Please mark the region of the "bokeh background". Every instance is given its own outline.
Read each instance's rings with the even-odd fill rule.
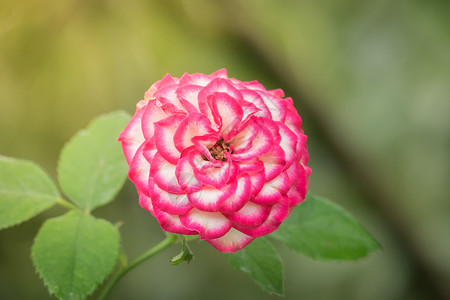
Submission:
[[[185,72],[210,73],[222,67],[227,68],[230,76],[243,80],[258,80],[270,89],[281,88],[291,97],[304,120],[311,160],[310,190],[343,205],[383,244],[383,250],[357,262],[329,263],[314,261],[296,254],[284,246],[276,244],[284,260],[286,299],[450,299],[450,2],[443,0],[314,1],[310,0],[129,0],[60,1],[40,0],[0,1],[0,154],[36,161],[55,178],[58,153],[65,142],[95,116],[119,109],[132,113],[147,88],[166,73],[179,77]],[[174,247],[129,273],[113,292],[111,299],[279,299],[261,291],[249,278],[228,266],[223,256],[206,243],[193,242],[191,246],[197,257],[189,264],[175,267],[168,265],[168,259],[180,250]],[[63,213],[64,209],[55,207],[28,222],[0,232],[0,299],[51,299],[31,264],[30,251],[34,236],[45,219]],[[123,249],[132,259],[165,237],[149,213],[139,207],[134,187],[128,182],[114,202],[95,211],[94,215],[125,223],[121,228]]]

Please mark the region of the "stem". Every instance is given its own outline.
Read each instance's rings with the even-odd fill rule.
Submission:
[[[127,266],[119,270],[108,283],[103,290],[98,299],[99,300],[104,300],[109,294],[113,288],[122,277],[137,266],[160,252],[168,247],[177,241],[177,235],[168,235],[165,239],[155,246],[147,251],[133,261]]]
[[[66,208],[73,210],[78,210],[76,209],[80,210],[76,206],[62,198],[60,198],[55,202],[59,205]]]

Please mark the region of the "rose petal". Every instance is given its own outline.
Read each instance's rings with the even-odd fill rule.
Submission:
[[[241,123],[243,115],[243,111],[242,108],[236,100],[232,97],[227,94],[223,93],[215,93],[208,97],[208,103],[212,113],[214,119],[216,124],[219,125],[220,130],[226,141],[229,139],[228,134],[237,130]]]
[[[265,205],[273,205],[281,201],[281,198],[286,195],[291,186],[290,185],[289,178],[284,171],[279,176],[272,180],[268,182],[266,182],[261,190],[252,201],[258,204]]]
[[[269,215],[272,207],[257,204],[252,202],[247,202],[240,210],[226,216],[230,219],[229,220],[233,222],[233,226],[236,227],[236,225],[241,226],[247,226],[245,227],[251,226],[253,227],[261,225],[265,221]]]
[[[208,150],[207,151],[211,157],[211,161],[205,154],[205,153],[198,151],[198,149],[196,149],[189,152],[188,155],[190,159],[190,163],[194,170],[194,172],[197,171],[203,171],[209,168],[221,168],[228,162],[226,162],[212,158],[212,157]]]
[[[165,104],[169,103],[175,106],[178,110],[182,110],[183,106],[178,99],[176,92],[178,88],[178,84],[173,84],[175,85],[169,85],[159,89],[153,94],[153,97],[157,99],[162,103]]]
[[[290,189],[287,194],[288,200],[289,201],[288,203],[289,207],[293,207],[298,205],[299,204],[304,201],[305,197],[306,196],[302,195],[300,191],[299,191],[294,187]]]
[[[176,166],[172,164],[163,158],[159,151],[154,155],[151,165],[150,171],[150,175],[153,179],[156,184],[162,189],[168,192],[176,194],[183,194],[183,191],[178,183],[175,172]]]
[[[304,166],[297,161],[296,161],[286,170],[286,174],[288,175],[291,186],[291,194],[297,192],[299,196],[299,203],[304,200],[308,187],[308,179],[310,172],[310,168]]]
[[[223,202],[221,208],[220,206],[220,211],[225,212],[231,212],[236,211],[242,208],[245,204],[252,196],[251,191],[251,181],[249,176],[246,174],[239,177],[236,182],[237,186],[235,192]]]
[[[169,232],[178,234],[191,235],[196,235],[197,233],[196,231],[190,230],[185,227],[184,226],[181,222],[180,220],[180,216],[176,215],[172,215],[158,209],[155,209],[153,214],[158,221],[158,222],[163,230]]]
[[[148,182],[150,174],[150,165],[143,155],[143,150],[146,144],[143,144],[137,151],[131,163],[128,175],[130,180],[134,183],[139,190],[148,195],[149,195],[148,186]]]
[[[289,200],[287,196],[284,196],[281,201],[272,207],[268,216],[264,222],[260,225],[253,228],[246,227],[236,226],[236,228],[244,233],[254,237],[259,237],[270,233],[278,229],[281,223],[285,220],[288,215],[289,209],[288,202]]]
[[[277,176],[285,169],[286,165],[286,161],[284,157],[284,152],[279,145],[274,145],[272,149],[268,152],[258,157],[263,162],[264,166],[264,173],[267,181],[271,180]]]
[[[290,184],[291,186],[295,186],[297,185],[299,180],[298,179],[300,176],[302,171],[304,172],[304,170],[301,170],[299,169],[301,168],[300,163],[299,161],[294,161],[286,170],[286,174],[288,175]]]
[[[178,98],[180,102],[183,106],[189,113],[198,112],[199,112],[198,99],[198,94],[203,87],[198,85],[194,85],[188,84],[190,85],[184,85],[177,88],[176,93]]]
[[[265,104],[271,113],[273,121],[279,121],[283,123],[285,119],[287,110],[287,105],[286,101],[282,99],[265,92],[258,92],[259,94],[262,98]]]
[[[192,138],[192,141],[196,148],[199,154],[199,157],[201,161],[205,161],[205,160],[214,163],[222,165],[221,164],[222,162],[215,159],[211,154],[208,148],[209,147],[215,144],[219,139],[217,134],[209,134],[211,135],[200,136]]]
[[[305,165],[307,164],[309,157],[307,150],[306,142],[307,140],[307,136],[303,134],[302,133],[299,137],[298,135],[298,143],[296,148],[297,156],[300,157],[301,157],[301,162]]]
[[[229,252],[234,253],[248,245],[250,242],[254,240],[254,237],[249,236],[233,228],[231,228],[226,234],[218,238],[214,239],[207,240],[208,244],[209,243],[218,250],[222,252]]]
[[[231,223],[222,213],[218,212],[205,212],[195,208],[191,210],[185,215],[180,216],[180,220],[183,225],[188,229],[197,231],[199,234],[201,239],[212,239],[217,238],[224,235],[229,231],[231,227]]]
[[[240,86],[240,88],[244,88],[252,90],[259,91],[267,92],[267,91],[263,85],[261,84],[256,80],[250,81],[246,81],[242,82],[238,80],[236,80],[236,84]]]
[[[141,131],[146,139],[151,139],[154,135],[154,123],[159,121],[165,118],[167,118],[168,115],[157,105],[157,101],[155,100],[150,100],[144,110],[141,123],[142,127]]]
[[[194,153],[190,155],[190,162],[197,180],[204,185],[211,186],[220,189],[226,184],[230,177],[231,164],[230,160],[223,162],[219,161],[215,162],[206,161],[202,159],[199,153],[194,154]]]
[[[143,154],[143,155],[149,164],[150,165],[153,159],[153,158],[157,151],[156,146],[154,139],[155,138],[153,138],[148,140],[144,143]]]
[[[240,153],[231,154],[232,159],[240,161],[247,160],[251,159],[255,157],[258,157],[269,151],[272,146],[273,142],[272,136],[269,130],[263,127],[259,127],[257,135],[252,139],[252,143],[251,148]]]
[[[205,187],[198,191],[188,194],[188,198],[191,204],[195,207],[203,211],[214,212],[219,210],[223,202],[227,200],[228,198],[232,197],[236,190],[237,182],[229,185],[222,189],[218,189],[209,187]]]
[[[256,92],[252,90],[245,89],[241,89],[238,91],[240,91],[245,101],[252,103],[252,104],[260,111],[256,112],[256,116],[262,117],[271,118],[271,114],[270,111],[265,104],[264,101],[260,95]]]
[[[193,208],[188,199],[186,194],[175,194],[169,193],[164,190],[160,189],[157,184],[152,184],[149,188],[153,206],[155,208],[166,212],[170,214],[174,214],[178,215],[185,214]]]
[[[174,164],[176,164],[180,157],[180,152],[175,146],[174,139],[174,135],[177,129],[185,118],[185,115],[175,114],[155,123],[155,137],[156,147],[158,151],[165,159]]]
[[[285,96],[284,91],[281,89],[277,89],[268,91],[266,91],[270,94],[275,97],[282,98],[286,97]]]
[[[167,86],[177,84],[179,81],[179,79],[175,77],[173,77],[169,74],[166,74],[162,79],[154,83],[145,93],[144,101],[145,100],[147,101],[154,98],[153,95],[156,90],[157,92],[157,90]]]
[[[301,118],[295,111],[287,110],[284,124],[298,136],[304,135],[303,134],[303,129],[301,128],[302,124],[302,120]]]
[[[260,192],[264,185],[266,181],[265,177],[264,172],[257,172],[253,173],[248,173],[249,176],[251,181],[251,193],[253,196],[256,195]]]
[[[208,134],[215,133],[211,128],[211,123],[207,117],[202,114],[198,113],[192,113],[187,116],[178,126],[174,134],[173,138],[175,146],[180,153],[185,149],[193,145],[192,138],[198,136],[202,136]]]
[[[228,79],[219,78],[215,78],[206,86],[199,92],[198,97],[198,105],[201,113],[205,114],[212,122],[213,120],[211,119],[212,115],[208,103],[208,97],[215,93],[224,93],[239,101],[239,100],[243,99],[241,95],[238,90],[231,85]]]
[[[206,99],[210,95],[214,93],[224,93],[237,100],[243,100],[242,94],[232,85],[228,79],[221,78],[217,77],[219,78],[214,78],[206,87],[201,90],[198,97],[199,97],[199,101],[201,100],[207,103]]]
[[[142,132],[141,123],[143,114],[145,110],[141,109],[137,110],[135,114],[122,132],[119,136],[118,141],[122,143],[122,148],[128,164],[130,164],[136,152],[145,140],[144,136]]]
[[[187,193],[191,193],[200,190],[203,186],[196,178],[192,167],[189,161],[189,156],[187,155],[182,157],[178,163],[175,170],[175,174],[179,184],[182,189]]]
[[[264,170],[264,165],[258,158],[254,158],[246,161],[239,161],[238,164],[239,168],[239,172],[240,174],[244,173],[253,172],[258,172]]]
[[[227,71],[225,68],[221,68],[223,69],[220,69],[210,74],[209,77],[212,78],[218,77],[223,78],[228,78]]]
[[[256,121],[259,127],[262,127],[268,130],[272,136],[272,144],[274,144],[278,145],[281,141],[281,137],[279,132],[279,128],[278,124],[281,122],[276,122],[268,118],[260,117]]]
[[[296,147],[299,142],[299,141],[296,134],[290,130],[287,126],[281,123],[278,124],[280,129],[279,131],[281,138],[279,145],[283,149],[285,158],[286,160],[286,166],[290,166],[294,160],[297,156],[296,149]]]
[[[228,180],[230,176],[230,164],[226,163],[223,167],[217,168],[216,167],[208,168],[203,171],[193,169],[196,177],[202,184],[211,186],[219,189],[223,187],[226,183]]]
[[[229,160],[230,164],[230,169],[228,179],[226,183],[228,185],[233,184],[237,180],[239,173],[239,167],[238,163],[231,160]]]
[[[154,211],[153,208],[151,201],[151,198],[147,195],[138,190],[139,202],[140,206],[146,210],[150,211],[153,216]]]
[[[263,205],[273,205],[279,201],[283,196],[278,190],[277,188],[273,186],[266,183],[263,187],[259,193],[252,201],[258,204]]]
[[[259,131],[259,127],[257,123],[256,118],[252,118],[242,125],[238,133],[229,141],[233,146],[234,151],[235,155],[248,151],[252,146],[253,139],[258,135]]]
[[[203,87],[210,83],[213,78],[212,76],[204,75],[206,74],[196,73],[190,74],[184,73],[180,79],[180,86],[189,85],[197,85]]]
[[[296,187],[299,194],[301,198],[301,201],[303,201],[306,195],[308,188],[308,178],[311,172],[311,169],[302,165],[301,164],[300,170],[302,171],[298,179],[298,183]]]

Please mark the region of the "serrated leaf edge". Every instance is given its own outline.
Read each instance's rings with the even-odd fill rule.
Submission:
[[[100,282],[96,283],[88,293],[86,293],[86,297],[84,299],[93,294],[97,288],[103,284],[108,278],[110,276],[114,269],[116,269],[118,264],[120,255],[121,241],[120,234],[117,228],[110,222],[106,220],[101,218],[97,218],[91,215],[85,214],[89,217],[106,222],[110,224],[117,229],[119,240],[119,245],[116,252],[116,261],[106,276]],[[37,234],[33,240],[33,244],[31,248],[31,254],[30,256],[35,269],[35,272],[38,276],[43,282],[45,286],[51,295],[58,297],[55,293],[55,289],[50,288],[49,284],[46,279],[42,276],[42,272],[38,268],[34,261],[33,247],[36,241]],[[62,218],[66,215],[72,213],[76,213],[81,215],[84,213],[80,211],[69,211],[64,214],[57,217],[47,219],[43,223],[39,229],[38,234],[46,221],[56,220]],[[61,299],[63,298],[58,298]]]
[[[100,115],[91,120],[86,127],[75,132],[63,146],[60,152],[58,157],[56,170],[57,174],[57,180],[61,188],[61,193],[65,195],[69,200],[77,206],[90,212],[95,209],[104,205],[108,204],[111,200],[93,207],[86,208],[79,206],[79,204],[71,200],[70,196],[66,194],[63,190],[61,183],[60,176],[60,166],[62,155],[70,145],[74,143],[75,140],[82,136],[86,136],[91,128],[93,127],[95,123],[99,121],[108,119],[109,117],[117,115],[117,116],[121,115],[128,118],[132,117],[126,112],[122,110],[118,110],[112,112]],[[114,199],[120,191],[120,188],[116,188],[118,189],[112,195],[111,199]],[[122,187],[126,181],[127,177],[125,176],[122,180],[118,186]]]

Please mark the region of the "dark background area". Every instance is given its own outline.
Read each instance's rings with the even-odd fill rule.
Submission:
[[[35,161],[55,178],[58,153],[65,142],[97,115],[119,109],[134,113],[135,106],[150,85],[168,73],[178,77],[185,72],[210,73],[225,66],[230,76],[243,80],[258,80],[269,89],[281,88],[292,98],[303,119],[310,153],[310,191],[330,199],[348,209],[382,245],[384,249],[358,262],[329,263],[314,261],[294,253],[281,244],[276,245],[284,260],[286,299],[449,299],[450,265],[450,5],[448,1],[388,0],[365,1],[191,0],[70,1],[30,0],[0,1],[0,154]],[[205,243],[193,242],[191,246],[196,256],[189,265],[169,266],[168,259],[180,250],[174,247],[136,269],[125,277],[112,293],[111,299],[274,299],[279,297],[263,293],[249,278],[228,266],[222,254]],[[64,209],[56,207],[27,222],[0,232],[0,299],[51,299],[34,269],[30,256],[30,246],[44,219],[64,213]],[[94,211],[94,215],[125,223],[121,228],[123,247],[131,260],[165,237],[151,215],[139,207],[134,186],[128,182],[115,201]]]

